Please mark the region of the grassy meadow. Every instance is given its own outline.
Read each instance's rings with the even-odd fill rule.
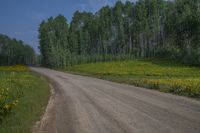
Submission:
[[[79,74],[86,75],[95,77],[112,81],[129,84],[142,87],[159,90],[159,91],[172,93],[185,96],[199,98],[200,96],[200,68],[194,67],[185,66],[171,62],[166,61],[150,60],[133,60],[131,61],[122,61],[104,62],[87,64],[83,64],[70,67],[65,71]]]
[[[30,72],[28,68],[24,66],[15,66],[11,67],[0,67],[0,133],[27,133],[31,132],[32,128],[35,123],[40,117],[42,112],[43,112],[48,101],[49,93],[49,89],[48,84],[46,81],[46,79],[34,73]]]

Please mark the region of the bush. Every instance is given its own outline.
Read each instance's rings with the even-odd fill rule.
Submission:
[[[18,100],[21,95],[19,92],[15,93],[11,92],[9,88],[5,88],[7,89],[0,89],[0,121],[2,121],[4,117],[10,114],[13,108],[17,106],[18,102]]]

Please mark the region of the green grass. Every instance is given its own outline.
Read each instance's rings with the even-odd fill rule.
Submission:
[[[9,88],[10,92],[14,95],[18,92],[22,93],[22,94],[18,100],[18,102],[17,106],[12,109],[10,114],[4,117],[2,121],[1,123],[0,121],[0,133],[27,133],[31,132],[32,128],[35,123],[39,119],[47,104],[49,96],[49,88],[46,79],[36,74],[31,72],[27,69],[25,69],[17,67],[17,69],[11,69],[5,70],[6,67],[0,67],[0,92],[1,90],[2,89]]]
[[[198,98],[200,97],[200,69],[196,67],[183,66],[183,65],[165,61],[147,60],[134,60],[130,61],[122,61],[104,62],[87,64],[77,65],[69,68],[68,67],[66,71],[78,74],[86,75],[95,77],[107,80],[134,85],[148,88],[152,89],[156,89],[160,91],[173,93],[176,94],[181,95]]]

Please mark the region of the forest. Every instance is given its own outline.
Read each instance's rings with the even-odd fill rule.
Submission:
[[[65,67],[77,64],[101,61],[131,59],[136,59],[157,58],[175,60],[175,61],[189,65],[200,65],[200,0],[175,0],[171,1],[159,0],[140,0],[133,3],[128,1],[124,3],[118,0],[113,7],[107,6],[103,7],[98,11],[96,13],[76,11],[73,16],[72,21],[69,23],[63,15],[59,15],[56,17],[51,17],[48,19],[41,22],[39,30],[40,49],[42,57],[42,65],[50,67]]]
[[[29,65],[34,65],[36,61],[36,55],[34,49],[29,45],[25,44],[21,41],[19,39],[19,41],[15,39],[11,39],[11,38],[5,35],[0,34],[0,65],[14,65],[18,64]]]

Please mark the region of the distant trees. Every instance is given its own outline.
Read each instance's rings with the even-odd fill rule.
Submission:
[[[39,30],[40,34],[39,36],[40,42],[40,48],[42,55],[42,64],[46,66],[53,67],[58,67],[65,66],[69,65],[67,60],[70,58],[69,44],[68,42],[69,36],[68,31],[69,33],[68,25],[67,25],[65,17],[61,15],[60,15],[55,18],[49,18],[47,22],[43,21],[40,26]]]
[[[198,0],[177,0],[175,4],[173,5],[169,5],[167,9],[172,11],[168,12],[167,21],[165,25],[166,37],[166,41],[173,50],[172,50],[174,57],[179,59],[183,61],[185,63],[193,64],[195,65],[200,64],[200,1]]]
[[[16,39],[12,39],[5,35],[1,35],[0,33],[0,65],[13,65],[17,64],[32,65],[35,63],[35,53],[34,49],[30,46],[29,45],[25,45],[22,41],[17,41]]]
[[[174,59],[187,64],[196,65],[200,64],[200,0],[176,0],[172,1],[160,0],[140,0],[134,3],[128,1],[124,3],[117,1],[114,7],[105,6],[94,14],[87,12],[82,12],[76,11],[69,26],[63,15],[54,18],[52,17],[47,20],[42,22],[39,29],[40,35],[39,37],[42,56],[42,63],[47,66],[52,67],[64,67],[75,64],[100,61],[139,58],[150,58],[154,57]]]

